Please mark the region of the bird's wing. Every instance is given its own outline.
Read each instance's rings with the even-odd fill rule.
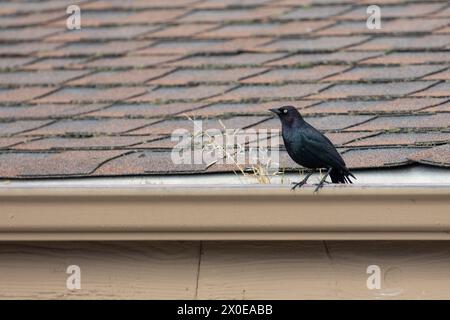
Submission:
[[[304,129],[304,134],[305,140],[304,148],[307,153],[312,154],[319,160],[324,167],[330,166],[336,168],[340,168],[344,169],[346,166],[344,161],[330,140],[319,131],[312,127],[313,126],[309,126]]]

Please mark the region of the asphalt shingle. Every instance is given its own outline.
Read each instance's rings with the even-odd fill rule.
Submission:
[[[449,32],[450,11],[447,0],[421,1],[384,0],[377,3],[382,7],[382,29],[373,31],[366,27],[367,7],[372,1],[328,0],[226,0],[122,1],[43,0],[31,2],[5,1],[0,9],[0,178],[25,178],[196,173],[211,172],[230,172],[236,169],[232,164],[199,165],[175,164],[171,158],[171,149],[176,143],[170,136],[177,129],[193,130],[193,120],[202,121],[203,129],[273,130],[279,134],[280,124],[267,110],[282,105],[294,105],[301,111],[307,121],[322,130],[339,148],[350,168],[381,168],[418,163],[449,168],[450,122],[450,41]],[[65,8],[70,4],[79,4],[82,12],[82,30],[67,30]],[[280,162],[283,168],[298,170],[298,166],[290,160],[279,138],[274,147],[281,147]],[[258,141],[270,141],[263,134]]]
[[[407,157],[411,160],[426,164],[437,166],[450,167],[450,144],[446,144],[441,146],[440,146],[429,149],[423,151],[419,151],[412,154]]]
[[[106,161],[125,153],[124,151],[86,151],[79,150],[75,151],[69,151],[57,153],[42,152],[38,153],[25,152],[21,153],[0,153],[0,177],[5,178],[32,178],[55,177],[78,176],[86,176],[92,174],[100,165]]]

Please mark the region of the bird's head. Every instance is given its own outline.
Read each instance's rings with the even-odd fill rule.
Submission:
[[[296,122],[299,121],[303,120],[299,112],[295,107],[291,106],[283,106],[278,108],[270,109],[269,110],[277,115],[280,119],[283,125],[284,124],[291,125]]]

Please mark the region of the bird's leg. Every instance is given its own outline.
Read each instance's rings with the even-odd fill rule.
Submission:
[[[329,168],[328,170],[319,183],[314,191],[314,193],[318,192],[318,190],[322,188],[324,183],[325,183],[326,178],[327,178],[330,173],[332,169],[333,168]]]
[[[327,180],[323,181],[323,183],[328,184],[332,184],[332,182],[326,181]],[[322,173],[321,171],[320,173]]]
[[[295,182],[293,183],[294,185],[291,189],[291,190],[295,190],[298,187],[300,187],[304,185],[312,174],[314,173],[314,171],[310,171],[303,180],[299,182]]]

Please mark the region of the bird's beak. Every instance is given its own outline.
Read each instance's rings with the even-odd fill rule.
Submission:
[[[268,110],[278,115],[280,114],[280,111],[278,109],[274,108],[275,109],[270,109]]]

